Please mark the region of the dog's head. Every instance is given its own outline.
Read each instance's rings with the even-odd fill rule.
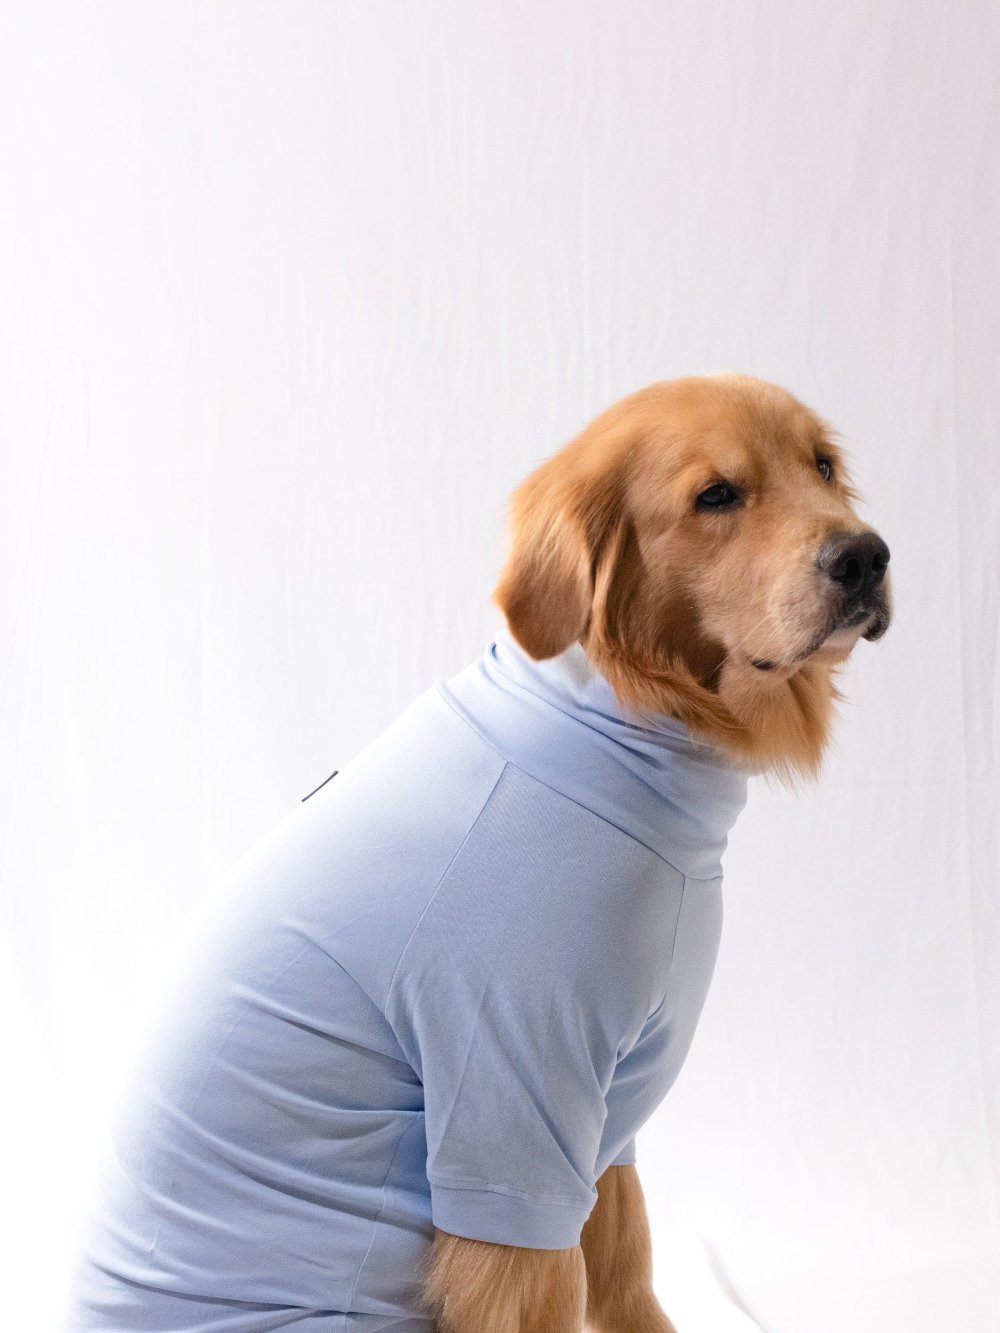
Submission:
[[[680,379],[654,384],[614,405],[526,479],[512,499],[510,554],[494,596],[516,640],[535,658],[553,657],[578,639],[626,706],[671,714],[749,766],[809,771],[819,762],[836,694],[831,674],[861,638],[878,639],[889,625],[888,546],[857,516],[843,458],[827,426],[790,393],[748,376],[727,375]]]

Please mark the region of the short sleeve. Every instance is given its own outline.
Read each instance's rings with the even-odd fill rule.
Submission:
[[[584,894],[597,857],[595,818],[582,809],[556,823],[538,798],[525,804],[523,792],[500,781],[481,820],[447,873],[402,954],[388,998],[387,1017],[422,1082],[433,1223],[440,1229],[470,1238],[520,1246],[561,1249],[575,1246],[596,1199],[596,1169],[607,1112],[606,1099],[628,1018],[623,1008],[629,993],[617,968],[609,967],[605,923],[580,921],[593,894]],[[531,827],[540,820],[548,837]]]
[[[597,1167],[598,1177],[609,1165],[635,1162],[635,1135],[666,1095],[680,1071],[692,1041],[708,989],[718,948],[722,915],[721,880],[697,881],[688,879],[685,886],[682,910],[679,914],[667,994],[649,1016],[637,1041],[619,1059],[606,1097],[607,1113]]]

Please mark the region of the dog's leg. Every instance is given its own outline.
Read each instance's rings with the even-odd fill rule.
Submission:
[[[582,1232],[581,1245],[585,1259],[588,1287],[587,1317],[593,1328],[601,1333],[675,1333],[674,1327],[657,1302],[652,1289],[652,1248],[643,1194],[635,1166],[610,1166],[597,1182],[598,1199]]]
[[[429,1306],[436,1316],[438,1333],[583,1333],[586,1304],[586,1272],[581,1247],[559,1250],[531,1249],[470,1240],[437,1230],[432,1251],[430,1273],[425,1291]]]

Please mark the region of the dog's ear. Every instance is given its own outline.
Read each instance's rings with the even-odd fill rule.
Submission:
[[[532,658],[543,659],[557,655],[585,634],[590,621],[597,565],[623,500],[615,469],[597,466],[584,455],[580,440],[543,464],[513,493],[510,516],[510,552],[492,599],[505,615],[511,634]]]

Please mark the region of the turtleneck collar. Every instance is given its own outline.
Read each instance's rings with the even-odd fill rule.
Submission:
[[[638,839],[682,873],[694,879],[712,879],[721,874],[721,858],[732,825],[746,802],[747,776],[710,745],[695,740],[680,720],[654,713],[631,713],[621,706],[607,680],[593,666],[578,642],[555,658],[537,662],[528,656],[506,630],[501,630],[478,660],[438,689],[508,761]]]

